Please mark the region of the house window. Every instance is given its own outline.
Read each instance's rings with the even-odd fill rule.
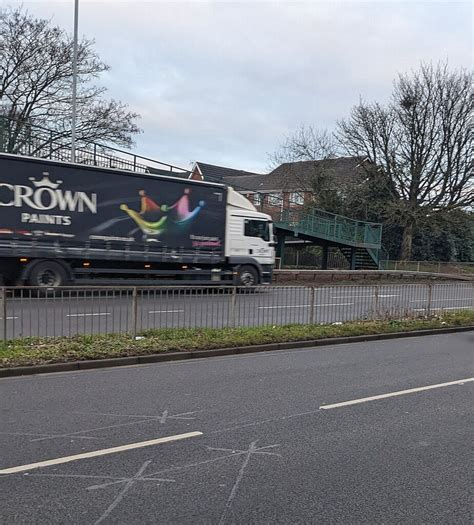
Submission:
[[[290,198],[289,198],[291,206],[292,205],[303,205],[304,203],[304,194],[299,192],[294,192],[290,194]]]
[[[272,206],[278,207],[282,205],[282,194],[280,193],[277,193],[273,194],[269,194],[268,199],[268,203],[271,207]]]
[[[254,197],[254,205],[257,206],[261,206],[263,202],[263,195],[259,193],[255,193],[253,199]]]

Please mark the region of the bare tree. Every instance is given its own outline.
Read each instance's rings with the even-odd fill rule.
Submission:
[[[15,151],[16,146],[25,138],[31,125],[43,126],[54,131],[54,139],[70,136],[71,128],[72,81],[73,71],[72,61],[73,53],[73,38],[60,28],[52,25],[50,20],[39,19],[32,16],[21,8],[0,10],[0,117],[4,116],[4,126],[7,130],[9,151]],[[110,70],[108,66],[101,61],[93,49],[94,41],[83,38],[78,44],[78,78],[77,107],[78,115],[76,133],[78,142],[96,141],[107,142],[127,147],[132,144],[132,136],[140,131],[135,122],[139,115],[128,110],[127,106],[120,101],[105,99],[106,88],[93,85],[103,72]]]
[[[349,118],[338,123],[337,137],[347,153],[354,156],[363,156],[371,161],[373,180],[385,190],[384,214],[387,220],[402,227],[403,234],[400,252],[400,259],[410,259],[414,230],[417,224],[426,220],[427,216],[473,205],[473,156],[471,131],[473,108],[472,85],[472,73],[462,70],[450,71],[446,63],[436,65],[423,64],[418,71],[399,75],[395,82],[391,100],[386,106],[376,103],[361,102],[353,108]],[[375,176],[373,169],[374,165],[378,171]]]
[[[307,126],[301,125],[299,129],[291,135],[286,137],[284,142],[277,151],[269,155],[270,168],[275,168],[283,163],[290,162],[313,160],[318,160],[332,158],[337,155],[337,143],[332,133],[324,129],[318,129],[311,126]]]
[[[330,162],[323,162],[334,158],[337,154],[337,143],[332,132],[324,129],[318,129],[311,126],[302,125],[291,135],[287,136],[276,152],[269,155],[269,169],[272,170],[286,163],[285,169],[288,188],[306,193],[311,192],[313,199],[312,205],[323,206],[319,196],[328,193],[321,189],[333,185],[334,181],[327,173]],[[319,161],[317,162],[305,162],[307,161]]]

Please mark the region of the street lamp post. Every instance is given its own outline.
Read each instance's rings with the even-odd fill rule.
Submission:
[[[73,68],[72,91],[72,108],[71,131],[71,161],[75,163],[76,153],[76,131],[77,109],[77,105],[76,101],[77,97],[77,70],[78,48],[78,22],[79,0],[75,0],[74,19],[74,29],[73,52]]]

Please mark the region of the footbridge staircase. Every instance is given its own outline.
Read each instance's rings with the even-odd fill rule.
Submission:
[[[322,263],[323,269],[327,268],[328,250],[331,246],[338,248],[347,260],[351,269],[379,269],[380,261],[382,230],[382,224],[356,220],[315,208],[304,208],[296,209],[290,202],[288,207],[278,210],[262,207],[262,211],[270,214],[273,218],[277,240],[277,256],[283,259],[285,243],[298,244],[309,244],[321,246],[323,250],[323,256]]]

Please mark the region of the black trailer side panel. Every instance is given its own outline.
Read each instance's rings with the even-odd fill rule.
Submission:
[[[28,158],[0,155],[0,254],[7,255],[81,257],[129,260],[171,260],[179,254],[179,259],[214,262],[224,258],[226,190],[223,186],[205,184],[178,178],[142,175],[120,171],[80,166]]]

